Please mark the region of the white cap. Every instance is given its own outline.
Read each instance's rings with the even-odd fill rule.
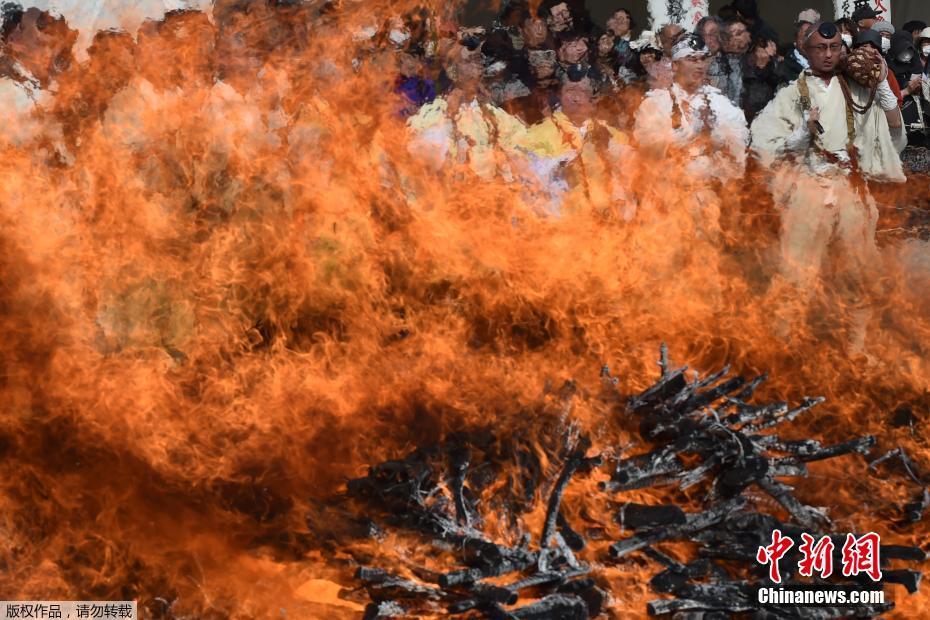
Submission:
[[[821,19],[821,14],[813,8],[809,8],[802,11],[798,14],[797,23],[806,22],[813,23],[818,23]]]

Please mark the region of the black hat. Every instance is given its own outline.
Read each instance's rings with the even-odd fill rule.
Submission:
[[[878,32],[870,29],[866,29],[861,31],[854,37],[853,48],[857,48],[867,44],[871,44],[879,51],[881,51],[882,37]]]
[[[734,0],[731,6],[733,10],[741,14],[742,16],[752,18],[758,18],[758,9],[756,0]]]
[[[855,22],[865,19],[874,19],[880,16],[880,13],[876,11],[870,6],[866,5],[860,7],[853,12],[851,19]]]

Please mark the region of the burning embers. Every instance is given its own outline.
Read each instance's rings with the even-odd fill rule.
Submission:
[[[867,454],[876,441],[870,436],[852,438],[827,446],[813,439],[789,440],[772,431],[818,405],[823,399],[806,399],[794,408],[783,402],[756,404],[749,402],[764,379],[729,378],[727,368],[705,378],[689,378],[687,368],[670,369],[663,347],[661,378],[652,387],[628,399],[619,424],[638,425],[638,434],[652,446],[645,453],[625,457],[608,430],[597,439],[601,453],[566,420],[575,386],[568,382],[561,392],[563,407],[554,424],[533,430],[549,442],[534,448],[520,432],[497,437],[492,430],[456,434],[441,445],[415,450],[403,459],[372,466],[367,476],[347,483],[348,519],[340,534],[358,565],[355,575],[370,600],[365,617],[378,618],[447,614],[497,618],[593,618],[605,611],[613,598],[625,596],[608,573],[627,562],[657,570],[649,583],[654,592],[671,596],[649,602],[648,613],[657,615],[705,611],[712,618],[753,611],[770,618],[872,616],[891,610],[893,603],[807,607],[787,604],[761,605],[754,588],[772,585],[756,555],[771,542],[773,530],[800,542],[804,533],[833,543],[833,564],[840,566],[847,533],[839,532],[824,509],[806,505],[782,479],[808,476],[807,464],[854,453]],[[801,548],[797,545],[776,559],[783,587],[806,585],[872,587],[872,581],[865,573],[844,578],[838,569],[827,579],[800,579],[798,568]],[[880,545],[881,584],[900,584],[915,593],[921,576],[917,570],[890,567],[892,561],[922,562],[926,555],[917,547]],[[661,504],[635,502],[646,488],[669,487],[667,496],[685,499]],[[590,483],[579,511],[562,498],[573,481]],[[622,403],[608,369],[603,369],[604,398]],[[319,535],[313,516],[307,523]],[[376,545],[358,544],[368,536]]]

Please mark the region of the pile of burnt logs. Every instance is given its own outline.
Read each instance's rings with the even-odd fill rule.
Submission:
[[[417,450],[403,460],[386,462],[371,468],[368,476],[348,482],[348,495],[374,506],[395,526],[426,534],[435,545],[453,554],[461,565],[453,570],[438,573],[415,568],[419,581],[397,577],[381,569],[362,566],[355,572],[373,602],[365,613],[368,618],[401,617],[409,611],[431,611],[436,613],[459,614],[471,613],[477,617],[537,619],[561,618],[574,619],[597,617],[606,602],[607,594],[587,575],[591,568],[575,558],[575,552],[584,548],[585,540],[568,526],[560,511],[561,497],[572,475],[602,465],[601,458],[587,456],[588,443],[581,440],[567,446],[562,469],[549,496],[540,544],[533,548],[531,536],[525,534],[515,544],[507,545],[492,541],[480,529],[482,518],[466,483],[470,462],[470,452],[456,439],[440,449]],[[507,610],[529,593],[536,599],[534,603]]]
[[[514,526],[512,542],[505,544],[483,533],[482,524],[494,505],[478,505],[477,497],[501,468],[472,459],[476,453],[487,459],[487,449],[473,450],[464,437],[372,467],[367,476],[348,482],[348,496],[381,518],[379,526],[419,535],[455,562],[442,571],[408,566],[415,578],[401,576],[374,566],[360,566],[355,574],[370,599],[366,618],[464,614],[468,617],[572,619],[596,618],[609,604],[609,586],[598,578],[598,570],[577,557],[590,541],[572,527],[562,512],[562,496],[572,477],[609,466],[609,480],[599,483],[606,505],[614,506],[616,523],[625,536],[596,556],[595,566],[636,560],[654,563],[658,571],[649,584],[656,593],[667,596],[648,603],[649,614],[721,619],[742,614],[762,618],[806,618],[873,617],[891,610],[894,604],[799,608],[788,605],[760,605],[753,590],[766,581],[768,568],[756,561],[758,549],[769,544],[775,528],[799,542],[801,533],[831,537],[834,543],[834,565],[839,567],[846,532],[836,532],[826,510],[804,504],[783,479],[805,477],[809,463],[856,453],[867,454],[875,443],[874,437],[859,437],[826,446],[812,439],[785,440],[773,431],[817,406],[823,399],[806,399],[793,408],[786,403],[751,404],[750,399],[765,379],[728,378],[727,369],[702,379],[683,368],[670,369],[663,346],[660,380],[647,390],[626,400],[622,423],[635,425],[650,449],[634,456],[605,458],[590,454],[591,443],[575,434],[558,444],[559,473],[548,481],[544,524],[536,539]],[[891,567],[890,562],[922,562],[926,556],[919,548],[882,545],[883,583],[903,585],[911,594],[917,590],[921,575],[917,570]],[[498,452],[495,458],[506,452],[528,479],[502,486],[529,500],[543,483],[543,469],[518,450]],[[675,504],[649,505],[623,501],[623,493],[648,487],[670,487],[663,496],[685,496],[674,489],[688,490],[690,512]],[[798,577],[798,544],[779,561],[784,586],[827,583]],[[657,547],[667,542],[687,542],[696,553],[692,561],[681,563]],[[838,569],[828,581],[833,586],[875,587],[867,577],[842,577]],[[616,384],[605,367],[602,373],[608,392]],[[927,502],[911,509],[922,512]]]

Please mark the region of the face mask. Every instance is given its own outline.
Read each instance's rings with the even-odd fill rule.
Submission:
[[[849,34],[845,33],[841,35],[842,42],[843,41],[847,47],[852,47],[853,41],[853,37]]]
[[[906,50],[900,54],[899,53],[898,60],[902,63],[906,63],[910,62],[913,58],[914,54],[912,50]]]
[[[883,53],[887,53],[890,49],[891,43],[889,39],[885,39],[883,38],[881,42],[881,50]]]
[[[922,55],[926,56],[930,56],[930,44],[926,44],[922,46]]]

